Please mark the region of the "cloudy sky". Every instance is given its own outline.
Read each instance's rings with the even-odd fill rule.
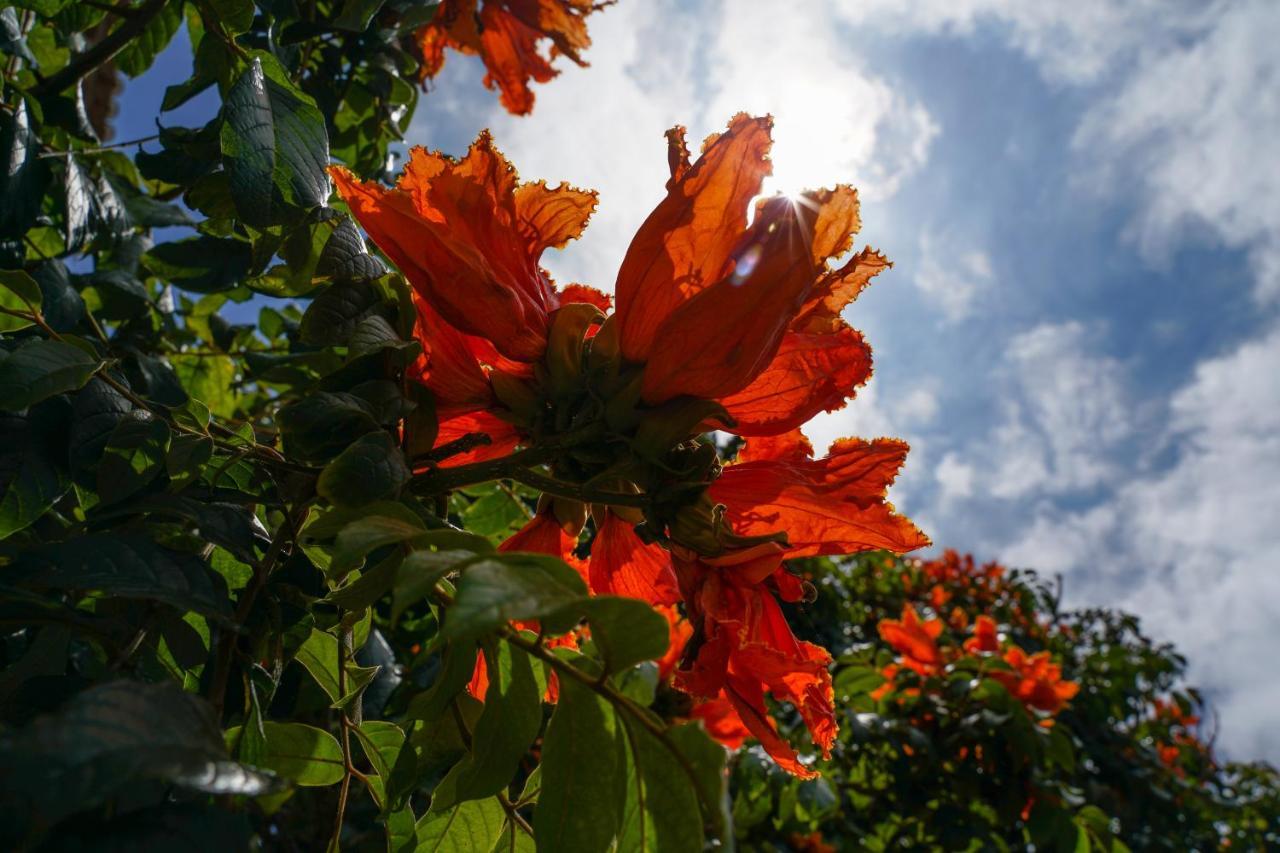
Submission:
[[[1188,653],[1194,681],[1209,690],[1221,715],[1220,747],[1231,757],[1280,759],[1278,655],[1280,651],[1280,167],[1280,5],[1272,1],[1090,0],[1032,3],[1009,0],[805,0],[625,0],[591,18],[590,64],[537,88],[537,106],[529,119],[508,117],[482,85],[479,63],[454,54],[419,109],[409,141],[458,153],[485,126],[527,179],[563,180],[600,190],[601,205],[585,237],[548,261],[557,278],[610,289],[630,236],[664,191],[666,127],[685,123],[692,141],[721,128],[737,110],[775,115],[774,188],[785,190],[850,182],[861,188],[866,241],[896,262],[847,312],[876,350],[876,376],[851,405],[806,427],[817,445],[844,434],[905,436],[914,449],[892,497],[936,542],[1065,576],[1068,604],[1121,606],[1143,615],[1147,629]]]

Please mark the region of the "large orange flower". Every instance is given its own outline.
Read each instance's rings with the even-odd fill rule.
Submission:
[[[692,633],[674,679],[703,700],[725,699],[783,767],[809,774],[768,718],[765,695],[794,704],[825,752],[836,732],[826,651],[794,639],[777,600],[798,601],[807,590],[781,567],[784,558],[885,549],[900,553],[928,544],[922,533],[886,501],[886,492],[908,452],[903,441],[842,440],[819,459],[797,428],[815,414],[840,407],[871,374],[871,350],[839,314],[887,261],[868,248],[835,267],[829,260],[848,254],[859,223],[856,192],[846,187],[767,199],[748,209],[769,170],[770,120],[739,115],[691,162],[680,127],[667,134],[671,173],[666,196],[642,225],[620,265],[614,313],[608,297],[581,285],[558,289],[538,263],[543,251],[578,236],[595,204],[594,193],[521,182],[484,133],[460,161],[416,149],[394,190],[335,171],[337,187],[370,236],[400,268],[415,290],[425,356],[418,377],[434,394],[440,421],[437,449],[479,432],[490,442],[440,462],[447,467],[504,456],[519,445],[530,448],[570,495],[591,491],[593,527],[587,576],[593,592],[633,596],[664,608],[682,600]],[[517,538],[523,546],[568,553],[578,542],[554,540],[549,519],[541,512]],[[749,438],[735,463],[726,464],[702,434],[714,427]]]
[[[417,37],[423,56],[421,73],[424,80],[435,77],[443,67],[446,47],[480,57],[486,68],[485,87],[499,89],[501,103],[511,114],[524,115],[531,111],[535,100],[529,82],[546,83],[559,73],[550,63],[561,53],[579,65],[586,65],[580,54],[590,45],[585,21],[586,15],[610,3],[593,0],[442,0],[431,23],[419,30]],[[544,39],[551,42],[549,55],[544,55],[538,47]]]

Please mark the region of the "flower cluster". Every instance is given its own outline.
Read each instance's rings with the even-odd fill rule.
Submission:
[[[770,168],[771,120],[739,115],[691,161],[681,127],[668,132],[669,178],[666,195],[641,226],[621,263],[612,299],[582,284],[559,288],[540,265],[541,253],[579,236],[596,203],[594,192],[521,182],[484,133],[460,160],[415,148],[394,190],[334,170],[336,185],[356,217],[414,287],[424,354],[416,376],[432,393],[439,423],[436,447],[462,449],[424,476],[440,485],[494,463],[546,466],[551,475],[523,475],[547,494],[531,522],[504,547],[587,558],[581,569],[593,593],[637,597],[657,607],[680,606],[689,636],[673,674],[675,686],[702,700],[722,701],[785,768],[808,774],[767,713],[766,694],[794,705],[824,753],[837,733],[827,650],[794,638],[779,603],[805,600],[814,590],[786,570],[784,559],[885,549],[900,554],[928,544],[925,536],[884,499],[908,449],[898,439],[840,440],[819,458],[797,428],[815,414],[840,407],[871,374],[871,350],[839,314],[888,261],[868,248],[835,267],[829,261],[849,253],[859,221],[856,191],[845,187],[763,199],[749,208]],[[745,447],[729,462],[703,434],[714,429],[745,437]]]
[[[998,682],[1029,711],[1051,717],[1059,712],[1080,689],[1077,683],[1063,680],[1060,666],[1054,663],[1048,650],[1028,655],[1019,645],[1001,639],[995,619],[980,614],[974,622],[972,635],[959,646],[938,643],[945,626],[941,619],[922,620],[912,604],[906,604],[900,620],[886,619],[880,621],[878,628],[881,638],[898,653],[898,660],[881,670],[885,683],[871,694],[873,699],[880,700],[895,692],[898,673],[907,669],[923,679],[942,675],[948,667],[965,655],[1000,660],[1001,666],[983,668],[983,675]],[[908,687],[902,691],[908,695],[918,695],[918,688]]]
[[[535,99],[529,87],[530,81],[546,83],[559,73],[551,64],[557,55],[563,55],[579,65],[586,65],[580,54],[590,45],[585,17],[606,4],[595,0],[442,0],[431,22],[418,31],[417,38],[423,57],[421,72],[423,80],[434,78],[444,66],[446,48],[481,57],[486,69],[485,87],[499,89],[501,103],[511,113],[521,115],[531,113]],[[545,55],[538,47],[543,40],[552,42],[549,55]]]

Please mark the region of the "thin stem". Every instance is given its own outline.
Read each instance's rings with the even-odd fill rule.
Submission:
[[[501,458],[447,468],[433,468],[412,478],[420,494],[437,494],[468,486],[512,476],[512,471],[521,466],[539,464],[553,458],[552,448],[529,448]]]
[[[332,837],[328,849],[335,851],[340,849],[341,834],[350,787],[353,768],[350,741],[350,722],[344,709],[339,709],[340,737],[344,766],[344,775],[341,784]],[[339,698],[346,696],[346,686],[345,659],[350,629],[343,626],[338,637],[337,650],[337,677]],[[339,610],[340,618],[343,611]]]
[[[530,837],[534,837],[534,832],[532,827],[518,811],[516,807],[505,793],[500,791],[497,796],[509,819],[513,824]]]
[[[134,15],[125,20],[102,40],[84,52],[75,56],[64,68],[37,83],[29,92],[36,97],[58,94],[75,84],[97,68],[114,58],[128,43],[141,34],[151,22],[165,7],[169,0],[148,0],[136,9]]]
[[[595,503],[642,508],[647,508],[651,502],[649,496],[644,494],[626,493],[596,489],[579,484],[567,483],[525,468],[518,468],[508,474],[509,478],[555,496],[573,499],[586,503]]]
[[[90,148],[76,149],[69,151],[51,151],[41,152],[38,156],[42,158],[65,157],[68,153],[75,154],[89,154],[102,153],[141,144],[158,139],[160,134],[153,134],[145,137]]]

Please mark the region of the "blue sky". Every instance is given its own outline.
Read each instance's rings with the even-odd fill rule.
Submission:
[[[903,435],[914,449],[892,499],[942,544],[1065,575],[1068,604],[1121,606],[1140,613],[1151,631],[1180,645],[1221,713],[1220,747],[1233,757],[1280,759],[1280,735],[1271,724],[1280,696],[1273,658],[1280,649],[1280,143],[1280,5],[1270,2],[940,0],[900,5],[886,0],[813,0],[781,6],[771,0],[625,0],[591,18],[590,69],[572,66],[539,93],[533,116],[521,119],[502,114],[477,62],[454,54],[418,110],[409,141],[458,153],[485,126],[525,177],[600,189],[600,209],[583,239],[548,260],[556,278],[609,289],[630,236],[664,190],[664,129],[682,122],[698,140],[741,109],[775,114],[777,189],[851,182],[863,191],[864,239],[897,262],[847,312],[876,350],[876,376],[850,406],[808,425],[816,445],[844,435]],[[159,90],[187,70],[170,58],[131,88],[116,138],[149,133]]]

